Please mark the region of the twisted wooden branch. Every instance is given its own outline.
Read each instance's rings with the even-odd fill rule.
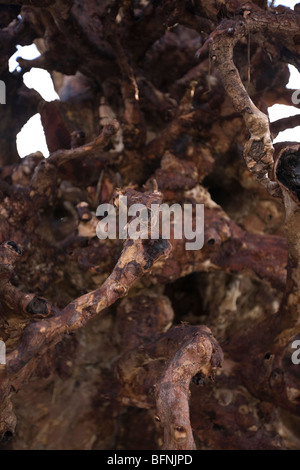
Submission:
[[[69,304],[61,311],[43,299],[17,291],[9,282],[13,272],[13,266],[16,260],[22,253],[20,248],[13,242],[5,242],[0,247],[0,288],[1,300],[6,307],[20,310],[31,314],[36,321],[25,328],[19,346],[7,354],[6,365],[7,378],[0,382],[0,395],[7,396],[10,381],[19,371],[18,381],[23,380],[34,371],[30,362],[33,358],[42,354],[51,346],[58,342],[64,334],[69,333],[83,326],[89,320],[102,312],[119,298],[125,296],[131,287],[144,273],[148,272],[159,259],[168,255],[170,251],[170,243],[166,240],[128,240],[112,273],[100,288],[78,298]],[[155,193],[148,195],[148,204],[152,196],[156,202],[159,195]],[[6,431],[5,423],[0,422],[0,430],[2,434]]]
[[[236,110],[242,114],[251,136],[244,148],[244,157],[249,169],[260,183],[274,196],[280,197],[284,203],[286,215],[286,228],[288,247],[288,262],[285,295],[278,313],[273,320],[271,327],[269,319],[264,319],[260,325],[234,339],[236,343],[231,345],[232,358],[236,352],[241,364],[240,372],[246,382],[248,389],[258,396],[263,394],[277,404],[299,412],[298,398],[299,394],[298,386],[291,387],[293,372],[291,373],[284,359],[289,347],[289,343],[299,330],[300,306],[299,288],[300,282],[300,243],[299,232],[300,228],[299,189],[298,180],[300,161],[299,144],[287,144],[280,149],[278,156],[274,152],[268,117],[255,106],[242,83],[239,73],[233,62],[233,49],[238,41],[249,34],[263,33],[277,38],[285,49],[282,53],[283,57],[289,55],[291,63],[299,67],[299,52],[294,40],[299,31],[300,19],[293,11],[284,10],[281,14],[275,15],[269,12],[263,14],[250,4],[245,7],[243,19],[224,20],[206,43],[209,48],[209,54],[219,73],[225,88]],[[250,342],[255,351],[250,360],[248,350]],[[264,352],[266,348],[273,353]]]
[[[189,388],[192,378],[197,374],[201,374],[202,379],[206,378],[212,378],[216,372],[217,368],[221,366],[223,359],[223,354],[221,349],[208,328],[201,326],[186,339],[181,346],[171,358],[168,362],[163,373],[156,386],[157,408],[157,415],[164,428],[164,449],[175,450],[192,450],[196,449],[190,422],[189,407]]]

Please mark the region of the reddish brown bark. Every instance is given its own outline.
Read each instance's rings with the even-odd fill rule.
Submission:
[[[300,366],[292,363],[292,342],[299,337],[299,245],[299,196],[298,167],[300,144],[288,142],[274,146],[272,140],[282,129],[298,126],[298,116],[269,123],[267,108],[276,103],[291,105],[292,90],[286,88],[289,75],[287,63],[300,68],[299,9],[268,6],[266,1],[192,1],[50,0],[46,2],[3,0],[0,6],[0,77],[7,85],[7,105],[1,105],[0,144],[0,339],[6,343],[7,364],[0,367],[0,445],[4,449],[299,449]],[[199,251],[186,251],[185,240],[98,240],[96,209],[102,203],[112,202],[118,209],[121,195],[126,195],[130,204],[144,203],[150,212],[151,203],[205,204],[204,247]],[[51,156],[46,160],[39,152],[20,159],[16,150],[16,135],[28,119],[39,111]],[[60,100],[48,103],[23,84],[23,75],[34,66],[50,71]],[[8,72],[8,60],[18,46],[35,42],[42,55],[33,61],[18,59],[22,71]]]

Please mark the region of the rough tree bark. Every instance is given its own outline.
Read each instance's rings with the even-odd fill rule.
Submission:
[[[0,106],[0,243],[0,337],[7,349],[6,365],[0,365],[0,449],[300,449],[300,365],[292,363],[293,341],[299,338],[300,293],[299,142],[272,143],[280,131],[298,126],[300,117],[288,118],[269,124],[268,107],[277,103],[292,105],[292,90],[286,88],[289,77],[288,63],[300,69],[300,9],[268,5],[266,0],[67,0],[2,0],[0,6],[0,79],[6,83],[6,104]],[[129,206],[141,202],[150,210],[151,203],[205,204],[205,242],[202,250],[186,251],[184,239],[128,240],[98,240],[96,209],[100,204],[112,202],[118,210],[121,195],[128,198]],[[40,112],[50,155],[47,159],[39,152],[19,159],[15,137],[29,118]],[[33,67],[49,70],[60,99],[49,103],[23,83],[23,75]],[[36,43],[41,55],[32,61],[19,58],[20,71],[8,72],[8,60],[18,46]]]

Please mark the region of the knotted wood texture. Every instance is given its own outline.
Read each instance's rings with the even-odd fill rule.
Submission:
[[[3,0],[0,6],[0,78],[6,85],[6,104],[0,106],[0,339],[6,344],[6,365],[0,365],[0,446],[4,449],[299,449],[300,366],[292,362],[293,342],[299,338],[299,256],[299,142],[272,143],[279,132],[299,125],[299,117],[284,118],[270,124],[267,108],[275,104],[295,105],[295,91],[286,87],[289,79],[288,63],[300,68],[300,12],[297,4],[294,9],[268,6],[267,1],[217,0],[104,0],[50,0],[46,2]],[[127,196],[128,206],[143,203],[151,214],[151,204],[205,204],[204,247],[199,251],[186,250],[186,239],[99,240],[96,234],[98,205],[110,202],[119,212],[121,196]],[[37,151],[20,160],[15,138],[27,120],[39,112],[50,154],[48,159]],[[24,74],[33,67],[49,71],[60,99],[49,103],[23,83]],[[9,73],[8,61],[18,46],[35,43],[41,55],[33,60],[18,58],[20,68]]]

